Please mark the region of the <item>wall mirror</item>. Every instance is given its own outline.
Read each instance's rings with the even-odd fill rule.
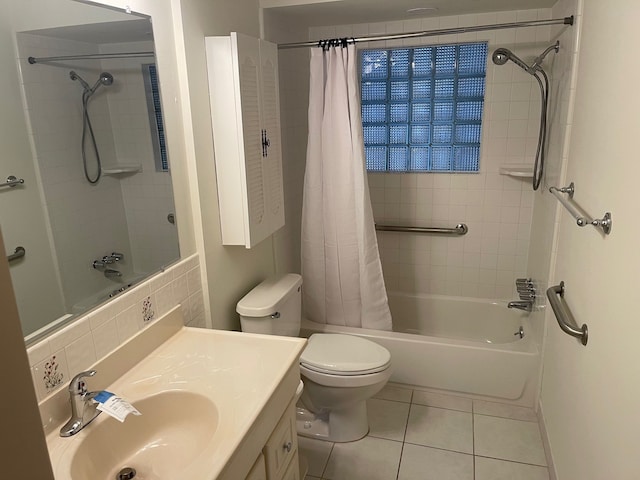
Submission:
[[[155,63],[153,37],[150,19],[68,0],[31,0],[24,2],[4,2],[2,17],[1,59],[8,70],[0,75],[0,86],[14,94],[0,114],[3,132],[0,136],[5,154],[0,161],[0,182],[10,175],[25,182],[0,187],[0,221],[10,257],[10,268],[25,338],[28,345],[79,315],[180,258],[170,171],[170,147],[166,144],[161,110],[159,73]]]

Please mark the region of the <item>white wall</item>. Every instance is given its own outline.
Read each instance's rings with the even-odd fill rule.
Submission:
[[[278,272],[301,272],[301,221],[308,126],[309,64],[310,49],[306,48],[280,50],[278,55],[282,144],[282,162],[285,212],[285,226],[274,234],[274,261]],[[263,22],[265,39],[275,43],[282,43],[298,41],[307,37],[309,29],[282,16],[265,9]]]
[[[200,195],[200,218],[203,234],[202,248],[210,294],[208,305],[211,311],[214,328],[239,329],[239,319],[235,311],[236,302],[259,282],[274,272],[273,251],[273,242],[271,237],[249,250],[241,246],[222,246],[219,218],[213,144],[215,137],[212,133],[209,103],[205,100],[208,96],[207,70],[204,41],[205,36],[228,35],[232,30],[258,37],[260,33],[257,0],[216,1],[198,0],[180,3],[181,21],[185,55],[185,68],[188,75],[189,103],[188,113],[191,123],[190,138],[193,138],[193,154],[197,160],[197,179]]]
[[[640,230],[637,223],[638,203],[634,196],[640,169],[637,159],[637,136],[640,129],[640,97],[634,92],[634,80],[640,72],[636,57],[640,36],[637,21],[640,16],[640,4],[632,0],[585,0],[582,21],[574,116],[571,125],[571,141],[565,183],[573,181],[576,187],[575,201],[591,215],[600,217],[606,210],[613,213],[613,228],[611,234],[605,237],[592,227],[579,228],[563,208],[560,213],[558,242],[554,254],[555,271],[551,276],[551,282],[565,281],[567,303],[578,323],[589,324],[589,344],[585,347],[559,330],[552,312],[547,311],[547,332],[541,404],[558,480],[637,479],[640,471],[640,458],[637,453],[640,435],[637,407],[640,390],[640,356],[635,334],[637,314],[637,273],[640,269],[640,258],[636,252]]]

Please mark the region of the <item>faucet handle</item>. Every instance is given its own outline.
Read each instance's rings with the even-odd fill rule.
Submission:
[[[121,260],[124,258],[124,254],[116,252],[112,252],[110,256],[116,261],[116,262]]]
[[[85,383],[83,379],[88,377],[92,377],[98,372],[95,370],[90,370],[79,373],[72,378],[69,385],[69,392],[72,394],[83,394],[87,392]]]

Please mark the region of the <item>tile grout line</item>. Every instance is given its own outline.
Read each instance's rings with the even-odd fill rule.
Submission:
[[[319,476],[323,479],[332,453],[335,446],[335,442],[332,442],[331,448],[327,457],[327,459],[322,470],[321,476]]]
[[[407,418],[405,423],[405,427],[403,436],[401,449],[396,478],[396,480],[399,480],[399,476],[402,463],[402,460],[406,438],[411,412],[413,396],[413,390],[411,390],[411,393],[409,406],[409,410],[407,414]]]
[[[503,462],[514,463],[542,468],[548,469],[548,466],[544,465],[537,464],[520,461],[502,458],[497,457],[493,457],[485,455],[477,455],[478,457],[483,458],[491,459],[501,461]]]
[[[472,417],[472,440],[473,462],[473,480],[476,480],[476,464],[475,441],[475,415],[474,402],[472,401],[471,413]]]

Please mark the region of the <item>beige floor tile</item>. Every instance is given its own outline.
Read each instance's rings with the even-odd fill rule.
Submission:
[[[477,414],[527,421],[536,422],[538,421],[536,413],[533,409],[524,407],[485,401],[473,400],[473,412]]]
[[[472,414],[470,413],[413,404],[411,407],[405,441],[409,443],[445,449],[465,453],[473,453],[473,437]]]
[[[367,407],[369,423],[369,436],[399,441],[403,441],[410,407],[409,403],[403,403],[378,399],[371,399],[367,401]]]
[[[444,408],[468,412],[472,412],[472,400],[466,398],[420,391],[416,390],[413,396],[412,403],[415,404],[426,405],[440,408]]]
[[[356,442],[342,443],[336,443],[331,453],[323,478],[330,480],[396,480],[402,447],[402,443],[388,440],[370,437],[366,437]]]
[[[307,459],[308,463],[308,475],[322,477],[325,468],[330,454],[333,447],[333,443],[300,436],[298,438],[299,449],[300,455],[304,455]]]
[[[549,480],[548,468],[544,467],[529,465],[482,457],[475,457],[475,480]]]
[[[474,471],[473,456],[465,454],[425,447],[409,444],[405,444],[403,449],[399,473],[398,480],[474,480]]]
[[[546,461],[541,437],[537,423],[480,415],[475,414],[474,419],[474,431],[475,453],[477,455],[537,465],[546,466]]]
[[[391,385],[386,385],[381,391],[376,394],[373,398],[395,401],[401,402],[410,403],[412,398],[412,390],[408,388],[404,388]]]

